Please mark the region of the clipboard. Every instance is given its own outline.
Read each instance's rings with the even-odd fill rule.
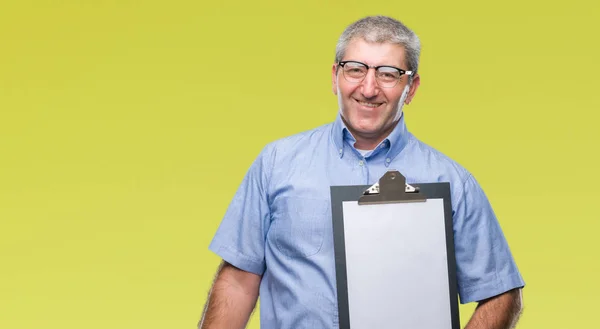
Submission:
[[[406,179],[400,172],[393,170],[384,174],[374,186],[331,186],[331,196],[339,329],[460,329],[454,244],[450,184],[445,182],[406,185]]]

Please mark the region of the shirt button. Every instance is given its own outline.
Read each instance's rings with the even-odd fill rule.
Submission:
[[[359,166],[363,166],[364,163],[361,159],[359,162]]]
[[[340,155],[343,151],[343,149],[339,149],[339,150]]]
[[[389,163],[391,162],[391,159],[390,158],[386,158],[386,162]]]

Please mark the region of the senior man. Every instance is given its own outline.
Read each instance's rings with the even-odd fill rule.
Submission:
[[[451,187],[458,288],[461,303],[478,302],[477,307],[466,329],[501,329],[514,327],[521,310],[521,289],[524,283],[493,210],[484,192],[472,174],[456,162],[418,139],[408,131],[403,114],[403,106],[413,100],[420,84],[418,69],[421,43],[415,33],[400,22],[390,17],[376,16],[363,18],[347,27],[339,38],[332,70],[332,91],[338,98],[339,112],[332,123],[274,141],[264,148],[250,167],[225,214],[209,248],[223,259],[210,292],[199,327],[203,329],[245,327],[260,295],[260,324],[264,329],[338,328],[338,314],[330,198],[330,185],[372,185],[389,169],[399,170],[406,178],[407,183],[450,182]]]

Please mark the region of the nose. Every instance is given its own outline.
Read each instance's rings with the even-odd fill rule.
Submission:
[[[365,98],[372,98],[378,95],[379,89],[376,81],[375,70],[371,69],[369,69],[362,83],[362,93]]]

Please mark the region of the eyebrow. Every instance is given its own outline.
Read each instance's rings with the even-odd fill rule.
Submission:
[[[362,61],[356,60],[343,60],[339,62],[354,62],[363,64],[369,67],[374,67],[372,68],[381,67],[390,67],[404,71],[409,71],[397,66],[389,64],[374,65],[370,65]]]

